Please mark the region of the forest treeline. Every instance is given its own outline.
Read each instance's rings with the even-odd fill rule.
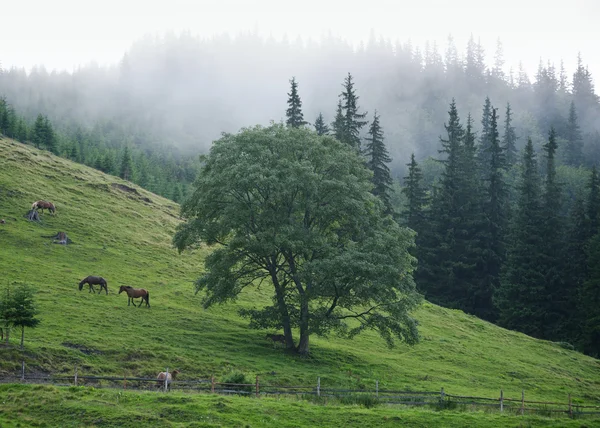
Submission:
[[[251,33],[233,39],[225,36],[202,40],[184,33],[160,38],[147,38],[134,45],[117,66],[105,68],[92,65],[68,73],[13,69],[0,72],[0,132],[137,183],[150,190],[180,202],[200,165],[199,157],[221,133],[272,120],[285,120],[290,127],[311,126],[320,134],[329,133],[362,153],[373,174],[374,193],[381,198],[390,213],[417,232],[415,255],[419,260],[416,283],[427,299],[444,306],[458,308],[501,325],[541,338],[565,342],[597,357],[600,352],[600,274],[597,267],[600,256],[600,181],[595,167],[600,160],[599,103],[591,75],[580,57],[575,71],[568,74],[562,65],[541,62],[533,79],[522,69],[505,71],[500,42],[490,65],[480,44],[471,38],[462,56],[450,38],[443,54],[435,43],[421,48],[374,38],[357,50],[333,36],[316,43],[264,40]],[[360,107],[355,82],[360,86]]]

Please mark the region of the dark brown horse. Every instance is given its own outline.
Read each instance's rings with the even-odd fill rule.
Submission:
[[[145,301],[147,307],[150,307],[149,300],[149,293],[147,290],[134,288],[130,286],[120,286],[119,294],[124,291],[128,294],[128,306],[130,306],[130,303],[133,303],[133,306],[137,306],[133,300],[135,298],[141,298],[142,300],[138,307],[140,307]]]
[[[79,290],[81,291],[83,287],[83,285],[87,283],[88,284],[90,288],[89,292],[91,292],[95,293],[95,289],[94,289],[93,285],[100,285],[99,295],[104,287],[107,295],[108,293],[107,286],[107,282],[104,278],[95,276],[89,276],[85,278],[79,283]]]
[[[50,212],[54,214],[56,210],[56,207],[51,202],[43,201],[45,200],[40,200],[33,203],[31,209],[33,210],[38,209],[42,209],[42,214],[44,209],[48,209]]]

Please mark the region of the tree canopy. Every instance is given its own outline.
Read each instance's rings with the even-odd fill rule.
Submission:
[[[258,126],[235,134],[226,134],[214,143],[195,184],[193,194],[182,206],[181,215],[188,220],[179,227],[173,242],[180,251],[201,243],[216,247],[205,260],[205,272],[196,283],[197,291],[205,292],[203,303],[205,307],[234,300],[245,288],[267,283],[272,287],[272,304],[239,311],[254,328],[283,328],[287,347],[305,355],[308,351],[310,334],[325,335],[332,331],[351,337],[366,329],[377,330],[391,347],[397,338],[412,344],[418,340],[417,322],[409,314],[421,300],[412,278],[416,260],[408,252],[414,245],[414,231],[400,226],[388,215],[382,202],[372,194],[371,174],[354,148],[307,129],[296,129],[275,124],[266,128]],[[300,330],[299,344],[294,345],[293,328]]]

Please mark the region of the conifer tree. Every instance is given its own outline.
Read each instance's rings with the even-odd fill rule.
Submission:
[[[360,135],[360,131],[368,122],[362,119],[366,118],[367,113],[359,113],[359,107],[357,103],[359,98],[355,92],[352,76],[349,72],[344,81],[344,90],[341,95],[343,102],[342,106],[344,115],[343,135],[341,141],[345,143],[359,151],[361,147]]]
[[[338,102],[336,113],[332,126],[333,132],[335,137],[338,141],[343,142],[345,138],[344,122],[344,118],[342,102],[340,97]]]
[[[490,99],[486,96],[483,109],[481,122],[482,128],[479,141],[479,155],[481,164],[484,168],[488,166],[490,161],[489,158],[490,151],[489,147],[490,145],[489,136],[490,130],[491,112],[492,108]],[[487,171],[483,171],[484,177],[487,173]]]
[[[417,245],[425,223],[424,212],[427,199],[426,196],[426,191],[422,184],[423,176],[421,169],[415,159],[414,153],[412,153],[410,162],[407,164],[408,168],[408,176],[404,177],[404,185],[402,192],[405,196],[407,200],[406,207],[402,214],[406,225],[417,232]]]
[[[558,146],[556,140],[556,131],[551,128],[548,142],[543,147],[546,159],[546,176],[544,182],[544,191],[542,205],[543,242],[542,251],[544,256],[545,290],[546,303],[543,308],[548,321],[544,325],[542,337],[551,339],[560,333],[561,326],[565,320],[564,308],[566,304],[564,290],[564,243],[563,239],[564,226],[561,214],[561,187],[558,182],[556,168],[556,154]]]
[[[542,254],[543,240],[542,216],[540,194],[541,189],[537,163],[532,142],[529,138],[523,156],[520,181],[517,187],[518,195],[517,207],[512,224],[507,254],[507,260],[502,270],[500,285],[494,297],[494,301],[499,312],[498,320],[501,326],[511,329],[516,329],[530,335],[538,337],[542,334],[545,317],[544,304],[546,299],[544,286],[545,274]]]
[[[327,125],[324,120],[322,113],[319,113],[314,125],[315,127],[315,131],[316,131],[318,135],[322,136],[323,135],[328,135],[330,131],[329,127]]]
[[[131,180],[133,175],[133,164],[131,155],[128,147],[125,145],[122,156],[121,160],[120,171],[119,176],[126,180]]]
[[[489,161],[489,165],[485,166],[486,172],[487,170],[484,209],[484,220],[483,244],[485,248],[482,257],[480,278],[482,282],[477,294],[479,300],[476,306],[480,311],[479,316],[488,320],[494,320],[496,315],[492,300],[493,294],[500,284],[500,271],[505,259],[505,240],[507,220],[508,192],[504,177],[506,163],[504,154],[500,145],[497,121],[497,110],[492,107],[489,127],[488,140],[489,145],[485,156]]]
[[[298,86],[294,76],[290,81],[291,87],[291,92],[286,95],[288,95],[288,99],[287,103],[289,107],[286,111],[287,120],[286,122],[289,127],[298,128],[308,123],[304,121],[302,110],[302,103],[300,97],[298,93]]]
[[[515,129],[512,125],[512,113],[510,103],[507,103],[505,116],[504,127],[504,133],[502,141],[502,147],[504,151],[505,155],[506,164],[507,168],[511,167],[515,164],[517,160],[516,137]]]
[[[589,224],[588,230],[588,234],[590,237],[596,235],[600,230],[600,178],[599,178],[596,166],[594,164],[590,176],[590,180],[588,184],[589,191],[587,205],[587,216]]]
[[[567,128],[567,136],[566,134],[567,145],[564,152],[565,160],[564,158],[565,164],[576,167],[580,166],[583,160],[582,146],[583,147],[581,134],[578,122],[577,114],[574,102],[572,100],[570,107]]]
[[[47,117],[43,117],[43,123],[45,139],[44,143],[47,150],[55,154],[58,154],[58,145],[56,135],[53,128],[51,123]]]
[[[596,234],[591,240],[587,248],[587,259],[588,277],[584,284],[581,294],[580,300],[579,311],[582,315],[583,321],[581,326],[577,326],[581,329],[581,337],[580,341],[583,351],[587,354],[600,359],[600,234]]]
[[[391,177],[389,167],[386,165],[392,160],[384,143],[383,131],[380,124],[379,117],[375,111],[373,120],[369,129],[365,153],[367,160],[367,166],[373,173],[372,181],[374,186],[372,193],[380,198],[383,202],[386,208],[386,212],[391,214],[393,210],[391,202],[390,194],[392,190],[391,186],[393,182]]]
[[[46,129],[44,121],[44,117],[39,113],[34,124],[32,132],[32,141],[36,148],[40,149],[41,147],[45,145],[46,137],[45,132],[46,134]]]

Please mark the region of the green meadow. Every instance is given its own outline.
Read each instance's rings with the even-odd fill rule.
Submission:
[[[600,404],[600,362],[554,343],[535,339],[493,325],[461,312],[424,303],[414,315],[420,322],[421,342],[413,347],[401,344],[391,350],[375,333],[364,333],[353,340],[311,337],[311,357],[304,358],[288,354],[265,339],[265,331],[250,330],[236,310],[261,304],[269,299],[269,288],[247,290],[234,304],[203,310],[193,283],[203,269],[203,259],[209,250],[204,248],[179,255],[170,242],[180,217],[177,204],[122,180],[7,139],[0,139],[0,216],[6,223],[0,225],[0,286],[28,284],[35,288],[40,321],[38,328],[26,330],[24,354],[18,349],[19,332],[13,331],[9,346],[0,346],[0,377],[19,375],[23,357],[27,374],[72,374],[76,365],[80,375],[153,377],[167,367],[181,370],[180,379],[222,378],[233,371],[242,371],[252,380],[257,374],[265,385],[315,385],[318,376],[322,387],[373,389],[377,380],[381,389],[406,389],[437,392],[443,387],[447,393],[497,398],[503,388],[505,398],[520,398],[523,389],[528,400],[567,402],[570,393],[575,403]],[[174,392],[167,396],[158,393],[12,384],[0,386],[0,426],[56,426],[52,421],[68,420],[64,425],[100,426],[138,424],[165,426],[286,426],[442,426],[584,426],[582,422],[484,413],[381,407],[366,409],[357,406],[321,405],[295,399],[222,397]],[[117,294],[120,284],[148,289],[151,308],[127,306],[126,294]],[[27,221],[23,216],[37,199],[52,201],[57,207],[56,215],[44,213],[40,224]],[[78,281],[89,275],[103,276],[108,282],[109,295],[78,291]],[[66,246],[54,244],[48,236],[64,230],[74,242]]]

